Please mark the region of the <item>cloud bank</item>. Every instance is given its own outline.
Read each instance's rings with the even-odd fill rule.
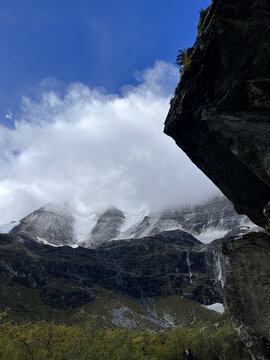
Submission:
[[[62,95],[54,91],[44,91],[38,101],[23,97],[22,110],[16,120],[14,128],[0,127],[0,223],[18,219],[48,202],[68,203],[81,212],[102,210],[110,206],[116,206],[123,209],[136,208],[146,204],[154,210],[167,207],[199,203],[219,193],[216,187],[199,171],[176,145],[172,139],[163,134],[163,125],[169,106],[169,101],[178,80],[179,73],[175,66],[158,60],[153,67],[135,75],[139,85],[123,87],[121,95],[107,94],[103,89],[92,89],[80,83],[74,83],[67,87]]]

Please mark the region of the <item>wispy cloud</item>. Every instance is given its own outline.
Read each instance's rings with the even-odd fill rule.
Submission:
[[[23,99],[22,111],[13,128],[0,127],[0,223],[19,218],[38,207],[48,202],[68,202],[80,211],[88,209],[100,210],[112,205],[122,208],[136,208],[145,203],[156,209],[164,207],[198,203],[219,192],[216,188],[190,161],[168,136],[163,134],[163,125],[169,106],[169,100],[178,79],[178,70],[172,65],[158,60],[153,67],[137,75],[139,83],[136,87],[124,87],[122,96],[106,93],[96,89],[92,89],[80,83],[70,84],[63,95],[52,91],[44,92],[38,101],[27,98]]]

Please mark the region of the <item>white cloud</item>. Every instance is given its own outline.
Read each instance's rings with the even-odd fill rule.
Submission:
[[[178,70],[171,64],[157,61],[154,67],[136,75],[139,82],[138,86],[124,87],[122,96],[107,94],[103,91],[90,88],[80,83],[71,84],[62,96],[55,92],[44,92],[39,102],[24,97],[22,111],[13,129],[0,126],[0,223],[19,218],[48,202],[68,202],[80,210],[89,209],[100,210],[112,205],[122,208],[139,207],[144,203],[149,204],[153,209],[190,203],[198,203],[219,192],[215,186],[198,170],[175,144],[172,139],[163,134],[163,125],[169,106],[169,100],[178,79]]]

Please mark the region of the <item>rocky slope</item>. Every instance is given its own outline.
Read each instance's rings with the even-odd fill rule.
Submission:
[[[188,308],[190,323],[199,315],[198,306],[191,303],[184,303],[182,299],[194,300],[198,304],[211,305],[222,301],[222,289],[225,278],[224,268],[221,262],[220,242],[209,245],[203,244],[191,235],[179,230],[175,230],[134,241],[124,240],[105,243],[94,249],[74,248],[67,246],[55,247],[36,242],[26,233],[22,233],[18,236],[6,234],[0,235],[0,312],[7,306],[11,307],[15,316],[37,317],[39,312],[54,313],[57,318],[62,311],[72,311],[85,306],[93,309],[102,302],[105,296],[111,315],[116,323],[121,318],[132,317],[130,311],[131,303],[136,304],[136,315],[140,309],[142,317],[138,323],[142,328],[147,323],[150,328],[165,328],[185,321],[164,308],[164,316],[159,317],[155,311],[155,305],[161,302],[168,305],[166,298],[174,296],[176,303],[182,302],[183,309]],[[113,307],[114,299],[120,297],[122,306]],[[195,307],[197,315],[192,314]]]
[[[233,203],[239,213],[248,215],[251,221],[269,230],[270,170],[269,144],[270,134],[269,118],[270,114],[270,3],[266,0],[214,0],[201,23],[200,31],[193,48],[189,50],[181,80],[175,91],[175,95],[165,123],[165,133],[173,137],[179,147],[183,149],[190,158],[221,190]],[[266,262],[270,255],[269,247],[265,245],[270,238],[266,233],[230,240],[231,245],[225,245],[226,252],[233,282],[227,282],[226,303],[236,328],[256,359],[270,359],[270,328],[264,326],[265,319],[269,318],[269,306],[259,311],[256,304],[264,304],[266,298],[270,299],[269,270],[266,263],[260,265],[261,276],[257,275],[254,266],[260,253],[265,255],[260,260]]]
[[[156,213],[150,212],[145,209],[138,212],[124,211],[114,208],[109,209],[102,214],[94,213],[84,217],[74,214],[68,206],[62,206],[48,205],[35,211],[24,218],[12,229],[11,233],[19,235],[22,233],[26,233],[37,241],[58,246],[67,245],[72,246],[95,247],[112,240],[123,239],[137,239],[158,234],[164,231],[175,230],[184,230],[206,243],[223,236],[230,231],[243,232],[254,226],[246,216],[239,216],[235,211],[231,203],[224,197],[212,199],[212,200],[202,205],[190,207],[187,206],[175,209],[169,209]]]
[[[158,213],[149,213],[144,210],[136,214],[112,208],[101,214],[92,214],[82,219],[67,206],[48,205],[30,214],[17,223],[10,233],[1,236],[0,253],[0,275],[3,293],[12,295],[12,287],[20,287],[18,291],[25,293],[28,299],[32,291],[34,300],[27,301],[33,305],[33,310],[27,310],[27,314],[36,313],[38,308],[49,308],[55,311],[74,309],[84,306],[95,308],[103,298],[100,294],[111,292],[112,298],[120,296],[122,303],[128,298],[135,302],[144,315],[136,313],[139,318],[137,322],[142,328],[147,325],[143,319],[147,319],[149,328],[162,328],[186,322],[178,316],[176,310],[165,312],[160,318],[155,311],[157,303],[162,302],[159,298],[175,297],[177,304],[181,298],[208,306],[222,306],[222,293],[226,278],[224,259],[221,249],[221,240],[215,240],[208,244],[213,239],[234,232],[238,233],[246,232],[253,224],[245,217],[236,214],[231,203],[225,198],[216,198],[203,205],[171,209]],[[130,324],[130,303],[127,310],[126,306],[114,308],[112,304],[109,317],[113,323],[119,321]],[[198,317],[193,312],[194,304],[187,305],[193,320]],[[181,229],[185,229],[202,238],[203,242]],[[15,297],[11,303],[15,309],[20,308]]]
[[[135,298],[149,297],[161,295],[179,295],[199,302],[203,304],[210,304],[221,301],[221,292],[225,277],[224,269],[220,263],[220,244],[206,246],[189,234],[179,230],[174,230],[134,241],[124,240],[111,242],[92,249],[61,247],[54,247],[37,243],[25,233],[21,233],[20,236],[7,235],[3,237],[3,243],[1,247],[1,274],[30,288],[47,287],[50,278],[56,278],[67,279],[86,290],[79,294],[89,300],[88,289],[95,285],[99,285],[108,289],[118,290]],[[14,249],[20,253],[20,257],[15,256]],[[53,301],[57,301],[57,293]]]
[[[18,232],[23,233],[27,233],[31,237],[37,241],[54,245],[74,245],[76,242],[74,224],[75,226],[75,221],[73,216],[70,210],[67,206],[58,206],[49,204],[33,212],[22,219],[10,232],[16,233]]]
[[[199,206],[165,210],[159,213],[153,213],[143,210],[139,213],[123,212],[114,208],[109,209],[103,213],[81,217],[66,206],[48,205],[30,214],[15,225],[10,234],[10,243],[4,243],[0,248],[1,259],[0,266],[0,274],[4,294],[11,294],[9,286],[21,287],[19,291],[27,294],[35,291],[35,301],[31,300],[34,308],[26,313],[37,313],[37,308],[62,309],[77,309],[82,306],[97,308],[95,304],[101,301],[97,287],[105,291],[120,294],[121,299],[128,297],[134,300],[151,324],[150,329],[154,326],[169,326],[170,322],[176,324],[182,321],[166,313],[160,321],[153,312],[156,297],[166,297],[175,296],[209,306],[222,302],[222,293],[226,278],[224,259],[221,249],[221,239],[225,236],[239,235],[254,227],[247,217],[236,214],[231,203],[225,198],[215,198],[209,202]],[[114,309],[112,304],[111,314],[125,323],[131,312],[125,308],[121,310]],[[137,323],[146,326],[140,315]],[[12,300],[15,310],[19,308],[17,301]],[[191,235],[196,235],[202,242]]]
[[[120,234],[120,230],[125,220],[125,217],[123,212],[115,208],[111,208],[104,212],[98,219],[96,224],[90,234],[89,233],[85,243],[86,246],[96,246],[104,242],[117,238]]]

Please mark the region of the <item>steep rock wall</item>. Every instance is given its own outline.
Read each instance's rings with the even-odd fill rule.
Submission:
[[[192,50],[180,83],[177,88],[165,125],[165,133],[173,137],[178,145],[182,148],[196,165],[209,176],[212,180],[233,203],[239,213],[247,214],[251,220],[264,228],[269,220],[269,215],[267,208],[270,198],[270,128],[269,124],[270,98],[270,1],[258,0],[247,1],[215,0],[212,5],[204,22],[202,29]]]
[[[98,285],[108,290],[120,292],[128,296],[139,299],[151,297],[176,295],[208,305],[222,301],[222,289],[225,277],[222,254],[220,250],[220,243],[208,245],[202,243],[191,235],[181,230],[174,230],[141,239],[112,241],[108,243],[104,243],[94,249],[74,248],[67,246],[55,247],[38,243],[27,234],[21,232],[19,236],[12,234],[0,234],[0,284],[12,283],[21,285],[33,290],[37,289],[42,291],[42,301],[49,306],[57,308],[75,307],[82,303],[91,301],[92,297],[91,289]]]
[[[165,124],[165,133],[171,136],[190,158],[221,190],[233,203],[238,212],[247,215],[255,223],[269,230],[270,226],[270,68],[270,2],[266,0],[213,0],[204,20],[193,48],[189,50],[188,56],[180,82],[176,89]],[[270,306],[258,307],[258,304],[268,304],[265,300],[270,298],[269,270],[267,262],[270,256],[270,248],[266,245],[270,239],[268,233],[258,233],[248,237],[227,240],[224,249],[226,253],[229,273],[227,289],[225,293],[225,300],[234,325],[256,359],[270,359],[269,349],[270,327],[265,326],[265,319],[269,319]],[[261,275],[256,274],[256,267]]]
[[[268,234],[262,232],[260,233],[250,233],[223,243],[223,251],[227,256],[227,264],[228,274],[225,302],[226,300],[226,306],[233,315],[233,325],[241,337],[259,360],[260,358],[270,359],[270,342],[269,338],[270,318],[270,298],[269,294],[270,272],[270,264],[269,260],[270,248],[270,240]]]

